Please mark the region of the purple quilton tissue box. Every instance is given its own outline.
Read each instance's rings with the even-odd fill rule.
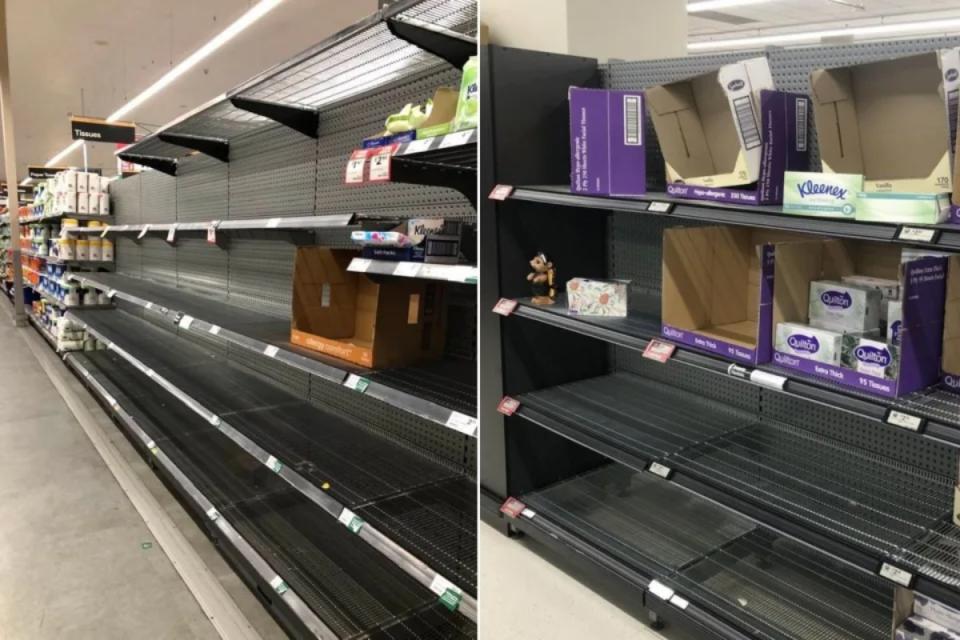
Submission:
[[[578,194],[612,196],[639,196],[646,193],[646,162],[644,142],[645,99],[643,91],[606,90],[571,87],[569,91],[571,164],[571,192]]]

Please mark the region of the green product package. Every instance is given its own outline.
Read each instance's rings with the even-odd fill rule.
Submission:
[[[858,209],[858,195],[863,189],[863,176],[859,174],[847,174],[786,171],[784,175],[783,212],[797,215],[854,219]]]
[[[453,129],[458,130],[477,128],[479,123],[479,68],[477,56],[471,56],[463,67],[462,78]]]
[[[936,224],[945,222],[950,214],[950,194],[903,193],[871,192],[860,194],[856,215],[858,221],[880,222],[906,224]]]

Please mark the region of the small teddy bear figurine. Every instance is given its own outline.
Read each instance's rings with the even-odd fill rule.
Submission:
[[[555,283],[556,271],[553,264],[543,252],[538,252],[529,263],[533,271],[527,275],[527,281],[531,282],[532,294],[532,303],[539,305],[551,305],[555,303],[556,291]]]

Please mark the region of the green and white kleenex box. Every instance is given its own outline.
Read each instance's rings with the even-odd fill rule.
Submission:
[[[857,211],[858,195],[863,189],[863,176],[859,174],[843,174],[787,171],[784,175],[783,210],[786,213],[809,216],[841,218],[854,219]]]
[[[855,218],[860,221],[906,224],[939,224],[947,221],[951,211],[949,194],[886,192],[860,192],[858,196]]]

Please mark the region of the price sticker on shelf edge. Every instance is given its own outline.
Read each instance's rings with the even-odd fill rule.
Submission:
[[[462,590],[441,575],[436,574],[433,579],[430,586],[431,591],[438,595],[441,603],[452,612],[457,610],[463,597]]]
[[[907,588],[911,587],[914,577],[912,573],[884,562],[882,563],[879,571],[879,575],[888,579],[895,583]]]
[[[276,473],[280,473],[283,467],[282,463],[274,456],[270,455],[267,459],[264,464]]]
[[[220,331],[221,331],[221,327],[217,325],[211,325],[208,330],[209,333],[213,335],[219,335]]]
[[[137,237],[138,240],[144,238],[150,230],[150,226],[151,225],[147,224],[142,227],[142,228],[140,232]]]
[[[351,262],[349,266],[348,271],[359,273],[364,273],[369,270],[370,266],[372,265],[372,261],[370,259],[360,258],[354,258]]]
[[[369,380],[355,374],[349,374],[343,385],[352,390],[358,391],[360,393],[364,393],[369,386],[370,382]]]
[[[101,238],[105,238],[108,233],[108,232],[113,228],[108,225],[106,225],[100,235]]]
[[[279,218],[273,218],[269,220],[266,225],[266,228],[270,229],[274,229],[278,227],[283,219]]]
[[[496,185],[489,195],[489,200],[504,201],[512,195],[514,187],[510,185]]]
[[[156,444],[153,440],[152,440],[147,443],[147,448],[151,453],[152,454],[156,456],[159,450],[159,449]]]
[[[669,602],[682,610],[686,610],[690,604],[689,601],[676,594],[675,594],[670,598]]]
[[[514,312],[518,305],[516,300],[505,298],[501,298],[496,304],[493,309],[493,312],[503,316],[509,316]]]
[[[366,162],[370,151],[369,149],[362,149],[353,151],[346,167],[345,180],[345,184],[360,184],[364,183]]]
[[[177,229],[177,225],[173,224],[168,230],[166,237],[166,242],[173,243],[175,240]]]
[[[676,349],[676,345],[657,339],[653,339],[648,344],[643,353],[643,357],[649,359],[662,363],[666,363],[672,356]]]
[[[499,510],[502,513],[514,519],[519,518],[526,508],[525,504],[516,498],[510,497],[502,504]]]
[[[212,521],[216,521],[219,517],[219,513],[215,507],[212,507],[206,511],[207,517]]]
[[[672,203],[659,201],[652,201],[648,203],[648,211],[655,213],[668,213],[672,207]]]
[[[788,382],[788,378],[757,369],[750,372],[749,377],[750,381],[756,384],[782,391]]]
[[[391,178],[391,173],[392,157],[398,145],[389,145],[375,150],[370,159],[368,177],[368,182],[388,182]]]
[[[217,244],[217,228],[219,225],[219,221],[213,221],[207,228],[206,240],[208,244]]]
[[[905,226],[899,230],[898,237],[899,240],[923,243],[927,244],[932,243],[937,239],[939,229],[931,228],[909,227]]]
[[[498,412],[506,416],[512,416],[519,409],[520,405],[519,401],[509,396],[504,396],[499,403],[497,409]]]
[[[279,576],[275,576],[270,582],[270,585],[277,594],[282,596],[284,594],[290,589],[283,579]]]
[[[446,426],[457,431],[473,437],[477,433],[478,422],[476,418],[459,412],[452,411],[446,422]]]
[[[672,469],[669,467],[658,462],[652,462],[647,470],[651,473],[665,479],[669,479],[669,478],[672,473]]]
[[[179,327],[185,330],[189,330],[189,329],[192,324],[194,319],[188,315],[184,315],[180,320],[178,324]]]
[[[344,508],[338,518],[339,522],[348,528],[354,534],[359,533],[364,524],[364,520],[363,520],[349,509]]]
[[[648,591],[660,599],[665,601],[669,601],[674,596],[675,592],[673,589],[662,583],[656,580],[652,580],[648,587]]]
[[[422,264],[415,262],[398,262],[394,268],[393,275],[403,277],[414,278],[418,276],[421,270]]]
[[[440,142],[438,148],[443,149],[467,144],[474,134],[475,130],[473,128],[445,135]]]
[[[264,355],[271,358],[277,357],[276,356],[279,351],[279,347],[272,345],[268,345],[264,350]]]
[[[911,415],[891,408],[886,420],[887,423],[914,432],[919,432],[925,423],[921,417]]]
[[[429,138],[418,139],[410,142],[403,148],[403,155],[407,155],[419,153],[429,150],[435,139],[433,136]]]

